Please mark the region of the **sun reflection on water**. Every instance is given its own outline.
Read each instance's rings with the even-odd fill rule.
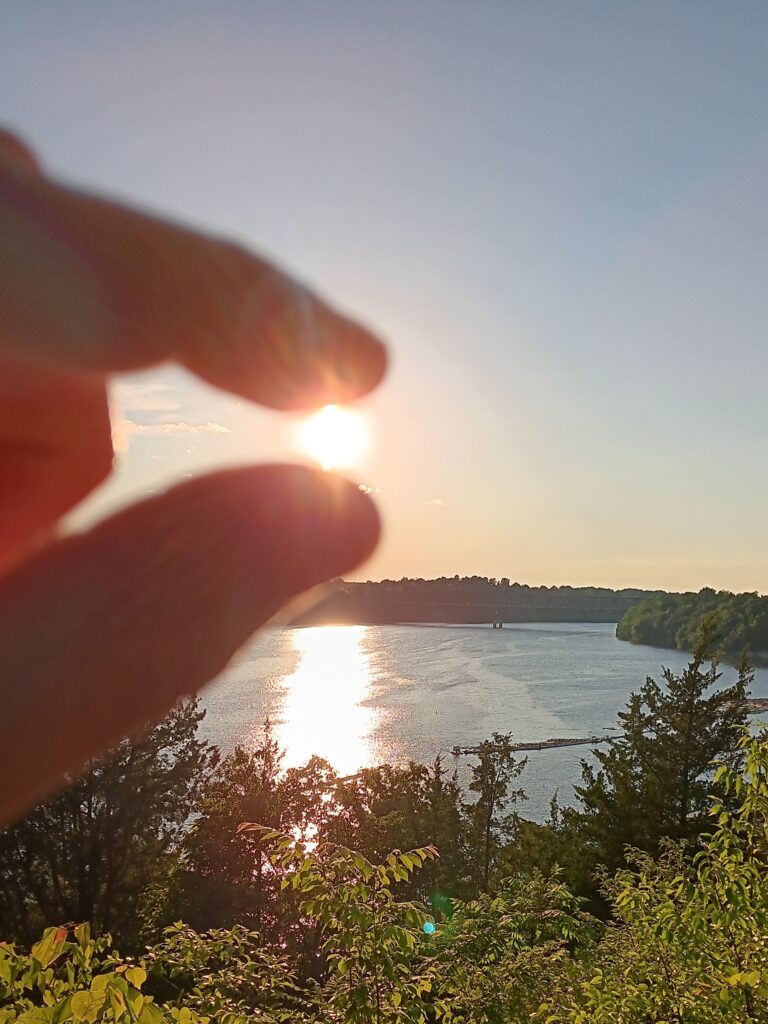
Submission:
[[[299,659],[297,669],[284,681],[285,697],[276,728],[276,738],[286,752],[285,767],[302,765],[314,754],[327,759],[341,775],[351,774],[371,763],[371,746],[375,711],[361,702],[371,695],[371,678],[370,656],[362,647],[368,626],[317,626],[292,630],[292,642]]]

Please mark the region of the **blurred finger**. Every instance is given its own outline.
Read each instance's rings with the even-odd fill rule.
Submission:
[[[41,168],[36,156],[30,148],[19,138],[6,130],[0,129],[0,164],[4,164],[7,168],[30,173],[41,173]]]
[[[0,572],[14,558],[19,557],[60,517],[82,499],[109,474],[113,462],[107,398],[103,380],[95,376],[55,371],[19,361],[0,360]]]
[[[300,408],[350,400],[375,387],[385,371],[384,347],[370,332],[338,313],[277,268],[233,244],[205,236],[95,196],[64,187],[38,175],[19,172],[19,160],[0,162],[0,350],[26,360],[101,372],[135,369],[168,359],[177,360],[213,384],[274,408]]]
[[[226,471],[182,485],[109,519],[87,534],[51,546],[0,581],[0,816],[6,823],[60,784],[63,773],[76,771],[128,733],[163,715],[181,696],[197,690],[219,672],[253,632],[294,595],[326,579],[349,571],[372,551],[380,530],[374,506],[356,487],[332,475],[299,467],[272,466]]]

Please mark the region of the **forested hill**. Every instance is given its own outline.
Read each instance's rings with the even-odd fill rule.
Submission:
[[[380,624],[407,622],[426,623],[470,623],[550,621],[616,622],[633,606],[658,592],[627,589],[619,591],[594,587],[574,588],[569,586],[533,587],[503,579],[455,576],[451,578],[386,580],[379,582],[350,583],[339,581],[325,599],[298,620],[298,624],[343,623]]]
[[[764,659],[768,650],[768,598],[754,593],[733,593],[705,588],[697,593],[667,594],[662,593],[636,604],[627,611],[617,625],[616,635],[619,639],[641,644],[692,651],[704,620],[711,619],[714,639],[727,656],[737,657],[746,652],[750,657]]]

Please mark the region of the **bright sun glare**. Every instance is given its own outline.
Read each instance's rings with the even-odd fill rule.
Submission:
[[[307,454],[327,470],[340,467],[347,467],[355,463],[363,453],[367,439],[364,423],[358,415],[334,405],[327,405],[305,421],[300,428],[299,434],[300,442]]]

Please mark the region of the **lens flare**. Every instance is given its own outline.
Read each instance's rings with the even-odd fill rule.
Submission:
[[[367,440],[366,431],[363,421],[358,415],[335,405],[328,405],[306,420],[299,429],[299,439],[300,443],[309,456],[320,464],[326,470],[342,467],[348,467],[356,463],[365,449]]]

